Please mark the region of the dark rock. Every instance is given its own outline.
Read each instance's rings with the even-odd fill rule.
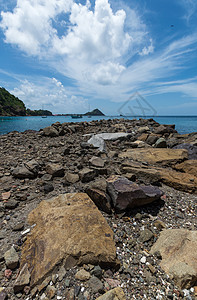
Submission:
[[[54,187],[52,183],[46,183],[45,185],[44,183],[43,189],[44,187],[44,192],[47,193],[48,193],[54,190]]]
[[[139,185],[130,181],[124,177],[118,176],[111,176],[107,181],[107,189],[110,196],[113,202],[114,207],[117,212],[122,211],[136,207],[145,205],[159,199],[163,194],[161,190],[160,191],[158,187],[148,186]]]
[[[39,163],[35,160],[34,159],[30,161],[26,163],[25,162],[25,166],[28,170],[36,175],[37,175],[40,167]]]
[[[91,161],[89,161],[92,166],[103,168],[104,166],[104,161],[99,157],[94,156],[89,160]]]
[[[100,210],[105,212],[109,214],[111,213],[110,197],[104,192],[98,189],[91,188],[87,188],[86,191],[86,192]]]
[[[156,140],[157,142],[158,136],[156,135],[152,135],[154,134],[150,135],[149,136],[146,141],[147,144],[151,145],[155,144]]]
[[[28,265],[26,263],[21,270],[14,284],[14,292],[16,293],[23,290],[23,288],[29,284],[30,280],[30,274],[28,269]]]
[[[96,174],[95,170],[87,168],[83,168],[85,169],[82,169],[79,173],[80,180],[83,182],[88,182],[94,179],[96,175]]]
[[[94,268],[90,273],[90,274],[95,276],[99,278],[100,280],[102,276],[102,270],[100,266],[95,266]]]
[[[167,148],[167,144],[165,139],[163,138],[159,138],[155,143],[155,148]]]
[[[4,207],[7,209],[14,209],[18,206],[18,202],[15,200],[10,200],[4,203]]]
[[[139,241],[143,243],[148,241],[155,236],[153,234],[150,230],[147,229],[144,229],[140,234]]]
[[[4,290],[0,292],[0,300],[7,300],[8,299],[8,295],[6,291]]]
[[[24,229],[24,223],[20,222],[22,223],[19,223],[13,226],[12,230],[15,231],[20,231]]]

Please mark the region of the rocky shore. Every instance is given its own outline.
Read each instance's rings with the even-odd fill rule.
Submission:
[[[9,299],[53,299],[80,300],[181,299],[194,300],[197,296],[197,225],[196,218],[197,182],[197,133],[180,135],[175,129],[175,125],[160,125],[152,119],[128,120],[120,119],[73,123],[56,123],[38,132],[29,130],[22,133],[14,132],[0,136],[0,300]]]

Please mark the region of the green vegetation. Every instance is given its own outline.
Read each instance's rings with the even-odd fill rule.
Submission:
[[[93,111],[85,113],[85,115],[96,116],[106,116],[98,109],[94,109]]]
[[[34,116],[49,116],[53,114],[50,111],[46,110],[34,110],[26,109],[26,108],[23,102],[13,95],[8,92],[5,88],[1,88],[0,86],[0,116],[27,116],[25,115]]]
[[[25,116],[26,114],[26,109],[24,103],[16,97],[8,92],[5,88],[0,88],[0,115],[5,116]]]
[[[51,116],[52,114],[50,111],[46,110],[40,110],[42,109],[37,110],[33,110],[27,109],[26,112],[27,115],[32,116]]]

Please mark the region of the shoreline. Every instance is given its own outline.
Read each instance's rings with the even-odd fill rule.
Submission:
[[[193,283],[180,288],[175,278],[171,278],[160,266],[161,256],[151,255],[151,249],[162,234],[163,229],[183,229],[191,231],[196,231],[195,203],[197,199],[197,133],[183,134],[177,133],[173,125],[161,125],[151,119],[132,120],[122,119],[112,119],[110,120],[96,120],[89,122],[56,123],[39,131],[13,132],[0,136],[0,220],[1,224],[0,237],[0,287],[4,287],[4,291],[10,299],[40,299],[45,296],[49,298],[50,292],[60,299],[73,299],[72,295],[81,300],[92,300],[96,299],[106,292],[118,288],[124,293],[126,300],[135,299],[185,299],[186,295],[191,299],[195,299],[195,291]],[[28,214],[44,201],[67,193],[81,197],[81,193],[88,195],[97,208],[95,214],[100,213],[107,222],[114,235],[113,240],[116,247],[116,258],[120,263],[115,262],[103,263],[98,260],[95,267],[91,259],[81,264],[66,266],[61,257],[54,268],[46,270],[45,276],[33,286],[28,282],[14,293],[17,274],[21,269],[25,251],[25,245],[31,242],[29,231],[35,231],[27,221]],[[147,203],[140,206],[125,202],[123,207],[114,196],[113,189],[124,198],[123,186],[128,188],[130,193],[130,184],[136,184],[140,190],[143,186],[151,188],[151,193],[155,194],[155,198],[146,194]],[[12,269],[6,266],[5,254],[13,245],[18,255],[18,262]],[[47,236],[48,240],[60,243],[57,230],[56,235]],[[38,276],[42,273],[42,265],[39,266],[35,259],[33,268],[38,269]],[[67,216],[75,227],[77,215],[73,214]],[[86,232],[82,233],[78,241],[77,247]],[[7,269],[11,269],[10,277],[6,273]],[[84,213],[91,219],[87,209]],[[85,218],[79,227],[84,227]],[[55,219],[58,215],[53,215],[51,222]],[[67,240],[72,241],[73,236],[69,236]],[[99,244],[99,234],[95,238]],[[82,271],[85,278],[77,271]],[[67,230],[62,226],[60,231]],[[44,239],[44,231],[40,236]],[[121,176],[123,183],[118,181]],[[43,263],[48,258],[44,256]],[[43,208],[40,213],[47,211]],[[95,134],[100,134],[96,139]]]

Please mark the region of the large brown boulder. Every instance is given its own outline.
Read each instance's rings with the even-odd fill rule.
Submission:
[[[158,182],[162,182],[169,186],[170,186],[178,190],[179,190],[192,193],[196,193],[197,191],[197,177],[191,174],[187,173],[179,172],[169,168],[151,167],[151,168],[141,164],[133,162],[125,161],[122,165],[122,173],[131,173],[135,175],[138,179],[142,179],[144,182],[148,184]]]
[[[27,239],[22,249],[21,268],[27,263],[31,278],[30,286],[34,286],[42,281],[53,269],[57,265],[63,261],[65,268],[78,264],[91,264],[111,266],[116,266],[116,248],[113,239],[113,232],[108,225],[106,221],[93,202],[86,193],[75,193],[73,194],[63,194],[46,201],[42,201],[28,216],[28,221],[31,225],[36,224],[33,228],[31,234],[27,236]]]
[[[134,160],[134,161],[145,162],[152,164],[170,165],[178,163],[183,161],[187,159],[188,155],[187,150],[183,149],[166,149],[160,148],[162,149],[152,148],[148,148],[144,149],[129,149],[124,152],[121,152],[119,155],[120,158],[128,158]]]
[[[142,206],[152,202],[156,200],[159,200],[162,195],[163,195],[162,191],[160,191],[158,187],[154,187],[150,185],[149,186],[141,185],[132,182],[126,178],[119,176],[115,175],[110,177],[107,181],[107,189],[110,196],[113,202],[114,207],[117,212],[122,211],[136,207]]]
[[[197,176],[197,160],[189,160],[185,161],[179,164],[175,165],[175,169],[179,171],[191,174],[195,176]]]
[[[161,265],[163,269],[169,276],[175,280],[176,284],[183,288],[189,288],[197,283],[197,252],[194,250],[197,249],[197,231],[191,231],[184,229],[169,229],[162,231],[159,238],[152,248],[150,253],[155,254],[159,252],[162,258]]]

